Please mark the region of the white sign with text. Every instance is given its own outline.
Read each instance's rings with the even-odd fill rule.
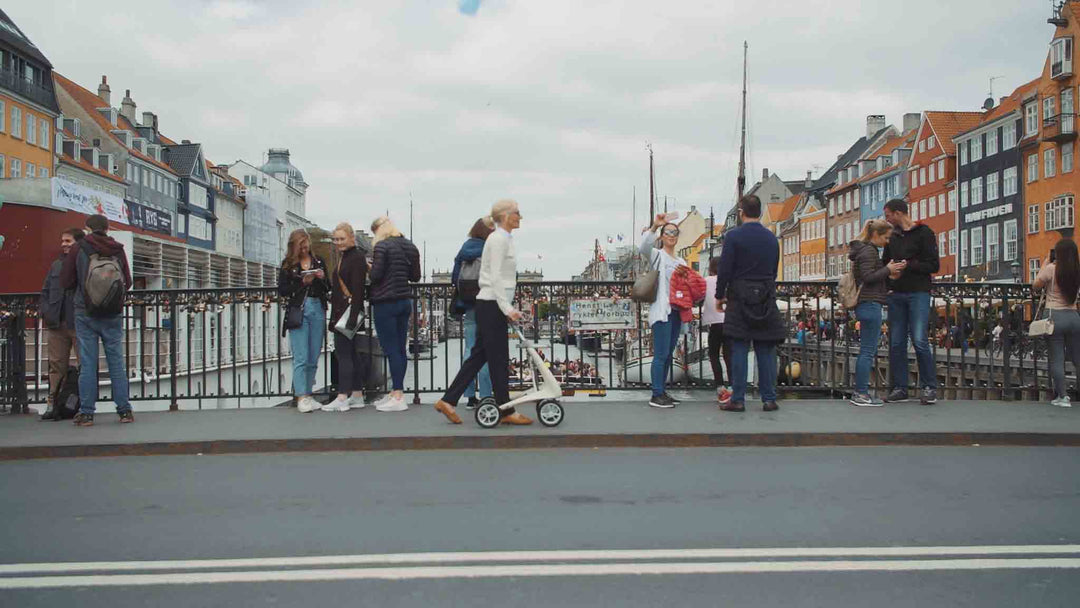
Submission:
[[[632,301],[627,298],[611,298],[609,299],[578,299],[570,301],[569,312],[569,328],[573,330],[590,330],[629,329],[633,327],[634,321],[634,310]]]

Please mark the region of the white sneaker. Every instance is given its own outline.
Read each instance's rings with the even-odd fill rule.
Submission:
[[[1067,408],[1071,408],[1071,402],[1068,396],[1063,397],[1052,400],[1051,404],[1058,407]]]
[[[396,399],[391,398],[385,403],[376,405],[376,409],[381,412],[396,412],[409,410],[403,396],[402,398]]]
[[[391,395],[387,394],[382,397],[374,402],[374,406],[378,409],[385,406],[390,403],[393,399]]]
[[[347,404],[350,408],[361,409],[366,406],[363,396],[357,397],[348,397]]]
[[[313,407],[318,404],[310,397],[305,396],[299,399],[297,403],[297,410],[301,413],[307,413],[311,412],[317,408]]]
[[[334,400],[322,407],[322,411],[331,412],[346,412],[351,409],[347,399],[334,398]]]

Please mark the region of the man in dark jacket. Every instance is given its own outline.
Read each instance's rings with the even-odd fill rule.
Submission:
[[[39,308],[45,328],[48,351],[49,391],[47,399],[47,410],[42,416],[42,420],[60,420],[60,413],[56,406],[56,398],[64,378],[68,371],[71,355],[76,343],[74,300],[74,290],[62,288],[60,279],[62,268],[65,260],[84,235],[83,229],[70,228],[61,233],[60,255],[52,264],[43,284]],[[78,362],[78,349],[74,350]]]
[[[731,340],[732,354],[732,395],[730,403],[720,406],[725,411],[744,411],[749,349],[752,343],[757,358],[759,392],[766,411],[776,411],[777,344],[785,338],[785,329],[776,304],[775,281],[779,259],[779,244],[775,235],[760,223],[761,203],[757,196],[747,195],[739,203],[741,226],[725,234],[716,283],[716,299],[719,307],[726,300],[725,335]]]
[[[908,400],[909,373],[908,368],[908,335],[914,345],[922,391],[920,401],[925,406],[936,402],[937,377],[934,359],[928,340],[928,328],[931,300],[929,292],[933,274],[939,271],[940,264],[936,235],[927,225],[914,223],[909,216],[908,204],[900,199],[891,199],[884,206],[884,218],[894,226],[894,231],[883,251],[882,259],[885,264],[895,261],[900,263],[890,275],[889,286],[891,290],[888,300],[888,316],[890,331],[890,365],[891,391],[886,398],[886,402],[903,402]]]
[[[80,409],[73,422],[78,426],[92,426],[98,392],[98,340],[103,344],[111,382],[112,397],[122,423],[134,422],[129,396],[129,386],[123,356],[123,312],[101,316],[90,315],[87,309],[85,289],[92,256],[109,257],[117,261],[121,271],[125,294],[131,287],[131,277],[123,245],[108,236],[108,219],[101,215],[90,215],[86,221],[87,235],[64,261],[60,280],[62,288],[74,290],[75,323],[81,364],[79,381]]]

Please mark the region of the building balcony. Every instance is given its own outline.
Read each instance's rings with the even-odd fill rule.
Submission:
[[[51,109],[57,106],[51,89],[25,79],[10,69],[2,68],[0,72],[0,87],[30,100],[40,105]]]
[[[1042,140],[1057,143],[1063,143],[1072,141],[1077,138],[1076,127],[1076,116],[1073,114],[1060,114],[1043,120]]]

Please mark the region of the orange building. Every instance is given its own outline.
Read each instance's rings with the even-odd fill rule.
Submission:
[[[800,281],[824,281],[826,277],[826,237],[825,226],[826,220],[824,207],[819,205],[814,197],[806,197],[801,210],[797,214],[799,226],[800,244]]]
[[[955,191],[956,171],[956,145],[953,140],[957,134],[970,130],[979,124],[983,116],[982,112],[957,112],[927,111],[922,114],[921,122],[907,169],[909,188],[907,199],[912,220],[925,224],[936,233],[940,262],[940,269],[936,276],[944,281],[954,281],[957,276],[956,256],[958,248],[957,203]]]
[[[4,58],[0,73],[0,178],[48,178],[54,176],[54,127],[59,111],[53,88],[50,62],[10,19],[0,10],[0,57]]]
[[[1065,2],[1049,21],[1055,28],[1041,76],[1035,93],[1023,99],[1023,137],[1020,142],[1025,212],[1025,234],[1026,280],[1033,280],[1057,241],[1064,237],[1073,238],[1075,223],[1075,195],[1080,184],[1074,160],[1076,133],[1076,100],[1078,80],[1074,70],[1074,47],[1080,28],[1080,2]]]
[[[794,221],[794,212],[799,202],[806,195],[802,194],[796,194],[780,202],[768,204],[768,210],[773,222],[771,228],[779,240],[780,250],[777,273],[778,280],[798,280],[799,252],[798,232],[797,225]]]

